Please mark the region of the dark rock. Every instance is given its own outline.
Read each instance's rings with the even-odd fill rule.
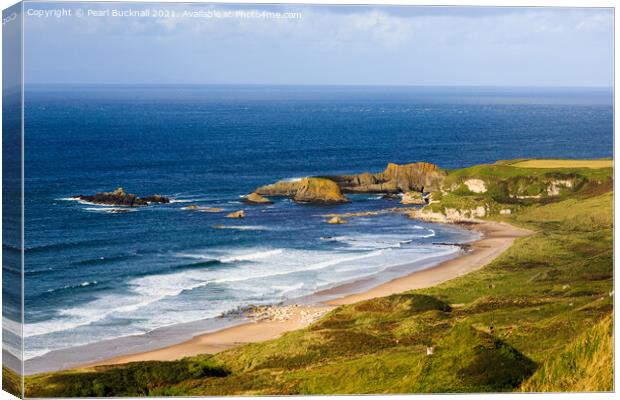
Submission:
[[[394,193],[386,193],[381,196],[382,199],[391,200],[400,200],[401,198],[398,194]]]
[[[147,206],[150,202],[165,203],[169,203],[169,199],[163,196],[155,195],[144,198],[140,198],[136,195],[127,193],[120,187],[112,192],[101,192],[94,195],[81,195],[76,197],[81,200],[96,204],[106,205],[123,206],[135,207],[140,206]]]
[[[142,200],[144,200],[149,203],[159,203],[166,204],[170,203],[170,200],[166,197],[159,195],[154,195],[150,196],[142,198]]]

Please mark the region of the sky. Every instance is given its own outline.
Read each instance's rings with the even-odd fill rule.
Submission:
[[[601,8],[520,8],[381,6],[237,5],[118,3],[54,3],[26,2],[25,7],[25,83],[68,84],[243,84],[497,86],[613,86],[613,10]],[[149,16],[113,16],[112,11],[150,11]]]

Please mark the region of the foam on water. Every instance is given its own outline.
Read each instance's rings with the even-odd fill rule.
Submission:
[[[223,226],[218,226],[218,229],[228,229],[235,230],[256,231],[263,231],[270,230],[271,228],[264,226],[254,226],[250,225],[244,226],[235,226],[221,225]]]
[[[86,281],[76,285],[66,285],[62,287],[58,288],[52,288],[47,290],[48,293],[52,293],[63,290],[81,288],[89,286],[98,284],[98,281]]]
[[[55,319],[24,325],[24,336],[32,339],[53,337],[62,342],[63,332],[78,331],[83,333],[78,338],[66,343],[66,347],[89,343],[95,337],[99,340],[143,332],[171,324],[177,324],[216,316],[246,304],[265,304],[281,301],[293,295],[297,297],[359,278],[376,274],[392,266],[402,264],[405,258],[408,262],[457,251],[453,248],[430,246],[418,246],[403,250],[391,251],[393,247],[385,247],[387,235],[378,235],[372,241],[369,234],[364,243],[374,243],[374,249],[369,251],[354,247],[350,250],[337,250],[325,251],[278,248],[274,249],[262,248],[176,254],[180,258],[220,261],[221,266],[191,269],[173,273],[150,275],[132,279],[122,291],[99,293],[96,299],[84,305],[59,310]],[[125,320],[130,322],[122,329],[116,329],[107,334],[101,334],[100,326],[109,324],[114,320]],[[32,346],[27,353],[28,359],[45,353],[50,348]],[[404,242],[402,238],[392,237],[392,244]],[[97,282],[83,282],[80,286],[93,285]],[[46,345],[50,340],[40,340]]]
[[[281,180],[284,182],[290,182],[290,183],[302,181],[301,180],[305,178],[299,177],[292,177],[290,178],[286,178]]]
[[[102,213],[106,213],[119,214],[138,211],[138,208],[116,207],[105,206],[101,206],[99,207],[86,207],[82,210],[89,212]]]

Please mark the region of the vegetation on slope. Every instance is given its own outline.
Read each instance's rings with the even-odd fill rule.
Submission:
[[[213,377],[223,377],[228,375],[228,371],[221,367],[213,364],[208,356],[202,358],[189,358],[177,361],[165,362],[136,362],[114,367],[97,367],[90,371],[65,371],[54,374],[29,379],[28,385],[27,396],[34,395],[38,397],[105,397],[114,396],[133,397],[159,394],[161,389],[185,380]]]
[[[2,371],[2,390],[12,394],[17,397],[22,397],[22,383],[21,374],[15,372],[9,368],[3,366]]]
[[[445,184],[459,186],[466,178],[484,179],[488,190],[482,194],[461,190],[447,190],[435,207],[443,203],[480,205],[492,201],[498,204],[497,210],[513,203],[511,214],[489,213],[491,218],[530,228],[538,233],[518,240],[510,249],[484,268],[434,287],[339,307],[306,329],[289,332],[279,339],[246,345],[211,356],[207,355],[171,362],[132,363],[125,366],[101,368],[91,371],[69,371],[28,377],[26,387],[28,396],[129,395],[207,395],[385,393],[520,391],[603,391],[612,389],[613,305],[612,169],[569,169],[519,168],[507,165],[485,165],[449,172]],[[555,195],[521,199],[510,197],[511,189],[530,179],[542,187],[558,177],[565,178],[568,173],[578,184]],[[77,390],[87,386],[87,393]],[[206,365],[206,369],[191,366]]]
[[[484,217],[497,217],[504,212],[515,213],[529,206],[556,202],[569,198],[579,199],[613,191],[613,168],[590,168],[585,166],[570,168],[565,166],[561,168],[542,168],[538,163],[531,168],[518,168],[506,161],[492,165],[481,165],[450,171],[444,181],[442,190],[433,193],[433,203],[428,207],[428,211],[444,212],[448,209],[471,210],[481,206],[484,210]],[[484,182],[486,191],[476,193],[471,191],[465,183],[473,179]],[[601,160],[582,160],[591,163]]]
[[[590,391],[594,390],[613,391],[613,353],[614,349],[613,330],[613,317],[609,315],[575,339],[560,353],[546,360],[531,378],[522,385],[521,390],[530,392]]]

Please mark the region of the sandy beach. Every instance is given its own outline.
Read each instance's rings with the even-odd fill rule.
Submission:
[[[377,297],[387,296],[409,290],[425,288],[433,286],[483,267],[501,254],[510,247],[517,238],[530,235],[531,231],[523,229],[504,223],[486,221],[470,225],[470,229],[480,232],[482,235],[480,239],[472,244],[468,250],[456,258],[448,260],[433,267],[412,273],[404,277],[395,279],[364,292],[347,296],[327,302],[328,304],[335,305],[349,304]]]
[[[531,231],[515,227],[509,224],[482,220],[467,227],[481,233],[481,238],[473,243],[457,257],[443,262],[433,267],[412,273],[406,276],[398,278],[363,292],[345,296],[322,304],[305,306],[295,305],[260,307],[246,314],[250,322],[214,332],[199,335],[185,342],[163,348],[141,353],[116,357],[80,367],[84,368],[100,365],[119,364],[136,361],[159,360],[173,360],[205,353],[215,353],[248,343],[263,341],[276,338],[289,331],[299,329],[307,326],[335,307],[356,302],[410,290],[430,287],[478,269],[488,264],[510,247],[517,238],[530,235]],[[335,287],[322,294],[339,293],[339,287]]]

